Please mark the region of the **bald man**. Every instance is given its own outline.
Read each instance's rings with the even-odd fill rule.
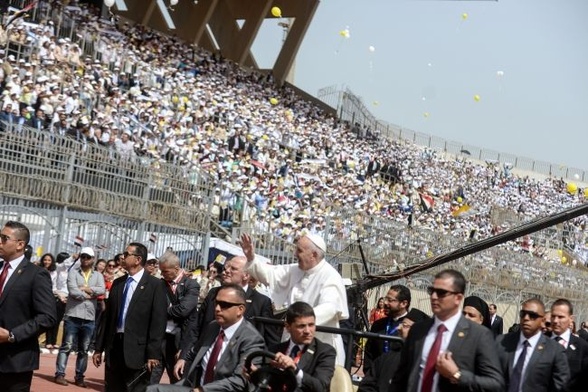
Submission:
[[[251,275],[262,283],[268,285],[272,293],[272,299],[277,308],[287,307],[296,302],[301,301],[308,303],[313,307],[316,317],[316,324],[322,326],[339,327],[339,322],[349,317],[346,293],[342,278],[338,272],[325,260],[326,244],[320,236],[309,234],[299,239],[296,244],[295,256],[299,262],[293,264],[285,265],[271,265],[259,260],[255,257],[253,242],[249,235],[243,234],[241,238],[241,245],[248,262],[248,270]],[[317,333],[316,337],[322,341],[332,345],[337,350],[337,364],[344,366],[345,362],[345,355],[343,343],[340,334]]]

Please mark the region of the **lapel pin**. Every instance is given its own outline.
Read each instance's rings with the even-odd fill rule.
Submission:
[[[544,347],[542,346],[544,345],[538,345],[537,348],[540,352],[541,349],[542,351]]]
[[[252,300],[251,299],[247,299],[246,302],[248,303],[252,303]]]
[[[458,334],[458,337],[461,338],[465,337],[465,333],[462,331],[461,330]]]
[[[140,289],[143,290],[144,288],[144,286],[141,286]]]
[[[572,344],[570,344],[569,347],[570,348],[573,350],[576,350],[576,347]]]
[[[308,352],[310,354],[314,354],[315,353],[314,350],[310,349],[306,350],[306,352]]]
[[[19,274],[23,273],[22,272],[22,269],[20,269],[16,272]]]

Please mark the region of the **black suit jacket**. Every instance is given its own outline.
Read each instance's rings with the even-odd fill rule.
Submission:
[[[149,359],[160,359],[162,340],[164,336],[167,317],[167,301],[165,293],[165,283],[161,280],[150,275],[145,271],[134,292],[130,302],[125,321],[124,342],[124,358],[127,367],[133,369],[141,369]],[[119,311],[122,305],[123,291],[128,274],[113,281],[100,329],[96,341],[96,352],[106,352],[105,359],[107,366],[110,360],[109,354],[112,348],[117,331],[116,327]]]
[[[303,372],[302,382],[301,387],[296,389],[297,392],[321,392],[329,390],[330,383],[334,373],[336,358],[336,352],[334,348],[328,344],[322,342],[315,338],[305,349],[300,358],[298,366]],[[269,351],[275,353],[280,352],[285,354],[291,340],[269,347]]]
[[[363,368],[366,374],[371,368],[373,362],[384,353],[384,340],[378,339],[370,338],[366,341]],[[371,327],[370,332],[385,335],[388,323],[390,321],[390,329],[396,331],[391,335],[395,336],[399,336],[398,329],[404,318],[402,317],[395,321],[387,316],[374,322]],[[389,342],[389,351],[400,351],[401,347],[400,343]]]
[[[499,335],[503,334],[503,320],[501,316],[496,315],[494,322],[491,325],[491,329],[495,337]]]
[[[39,368],[39,355],[40,351],[37,337],[40,333],[53,327],[56,322],[56,310],[50,275],[46,269],[38,267],[25,258],[19,263],[6,283],[0,299],[0,326],[13,333],[16,342],[0,344],[0,373],[16,373],[32,371]]]
[[[454,360],[461,372],[461,378],[457,384],[452,384],[448,379],[440,377],[438,387],[440,392],[474,390],[472,391],[505,392],[504,381],[500,371],[500,366],[492,333],[489,329],[466,319],[462,316],[459,320],[446,351],[452,352]],[[419,381],[420,364],[424,342],[428,332],[433,325],[434,319],[413,324],[402,350],[400,365],[397,372],[394,376],[390,391],[398,392],[417,392]]]
[[[391,381],[399,366],[401,354],[401,346],[398,349],[381,355],[372,362],[370,370],[366,372],[358,387],[358,392],[387,392],[390,387]]]
[[[220,287],[210,289],[199,310],[198,317],[191,318],[190,323],[190,336],[192,340],[188,342],[183,341],[182,349],[185,350],[190,348],[199,338],[205,327],[215,320],[215,309],[214,302],[218,291]],[[271,299],[253,289],[249,288],[246,292],[246,310],[244,316],[249,322],[254,317],[258,316],[272,318],[273,314]],[[267,326],[260,322],[253,323],[262,336],[263,336],[267,346],[278,344],[281,340],[281,336],[275,326]]]
[[[247,383],[243,375],[244,363],[247,355],[254,351],[265,349],[263,339],[254,326],[246,320],[243,321],[232,337],[227,346],[219,358],[214,371],[214,381],[203,386],[206,392],[227,391],[245,391]],[[187,363],[192,363],[184,379],[177,383],[189,387],[195,387],[200,386],[200,380],[204,371],[202,361],[206,353],[215,342],[220,330],[219,324],[215,321],[208,325],[199,341],[187,352]]]
[[[554,392],[565,391],[570,378],[569,368],[563,347],[558,343],[546,336],[541,334],[539,341],[532,354],[527,365],[523,377],[522,392]],[[499,336],[496,340],[501,369],[506,383],[505,391],[508,389],[509,382],[514,366],[514,358],[520,335],[519,331]]]
[[[582,392],[588,390],[588,342],[572,334],[565,350],[565,353],[567,358],[570,371],[570,380],[567,387],[567,392]]]
[[[585,330],[585,329],[581,329],[578,331],[578,335],[580,338],[585,340],[588,341],[588,331]]]
[[[165,283],[166,290],[166,294],[168,301],[167,316],[168,320],[173,319],[178,326],[174,332],[176,336],[176,344],[181,348],[181,343],[189,334],[189,322],[190,318],[193,314],[197,313],[197,309],[200,287],[197,281],[184,274],[176,286],[175,294],[169,284]]]

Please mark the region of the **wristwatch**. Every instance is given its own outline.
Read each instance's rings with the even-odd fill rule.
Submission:
[[[460,380],[461,376],[461,372],[459,370],[457,371],[453,374],[452,378],[457,382]]]
[[[15,342],[15,338],[12,332],[9,332],[8,339],[7,339],[9,343],[13,343]]]

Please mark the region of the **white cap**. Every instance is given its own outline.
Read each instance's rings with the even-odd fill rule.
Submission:
[[[81,249],[80,254],[80,255],[85,254],[90,256],[93,257],[95,256],[94,250],[90,247],[85,247]]]
[[[147,260],[148,261],[153,260],[157,260],[157,258],[154,254],[150,253],[148,253]]]
[[[326,244],[324,240],[321,236],[311,233],[310,233],[305,236],[310,240],[310,241],[325,253],[326,253]]]

